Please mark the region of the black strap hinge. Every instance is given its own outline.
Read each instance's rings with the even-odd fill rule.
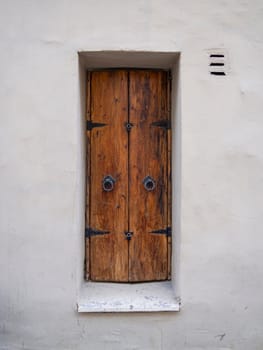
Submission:
[[[150,233],[157,234],[163,234],[167,236],[167,237],[171,237],[172,232],[171,231],[171,227],[168,227],[164,229],[161,229],[150,231]]]
[[[96,230],[91,228],[86,228],[85,231],[85,237],[88,238],[92,236],[101,235],[109,234],[111,232],[109,231]]]
[[[171,129],[171,124],[170,120],[160,120],[162,121],[158,121],[151,123],[151,126],[154,126],[166,129],[169,130],[167,129]]]
[[[106,126],[108,124],[102,123],[94,122],[90,120],[88,120],[87,123],[87,130],[92,130],[93,128]]]

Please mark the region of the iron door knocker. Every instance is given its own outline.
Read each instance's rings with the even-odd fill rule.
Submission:
[[[155,189],[156,185],[156,183],[154,179],[150,176],[146,176],[143,181],[144,187],[147,191],[153,191]]]
[[[114,189],[114,185],[116,181],[111,175],[106,175],[108,176],[105,176],[102,182],[102,186],[104,191],[109,192],[113,190]]]

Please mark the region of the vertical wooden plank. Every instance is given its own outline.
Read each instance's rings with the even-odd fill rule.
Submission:
[[[167,166],[168,172],[167,170],[168,181],[167,185],[168,191],[167,195],[168,195],[167,201],[168,203],[168,211],[167,213],[168,217],[167,222],[168,220],[168,227],[172,227],[172,177],[171,170],[172,148],[172,140],[171,129],[167,129]],[[167,118],[172,124],[171,117],[171,78],[170,80],[171,74],[169,71],[167,74]],[[171,236],[169,237],[168,238],[168,249],[167,253],[168,259],[168,280],[172,279],[171,278],[171,271],[172,243],[172,236]],[[173,231],[172,234],[173,236]]]
[[[90,136],[88,132],[86,130],[86,200],[85,221],[85,228],[89,227],[89,217],[90,195]],[[86,88],[87,97],[86,100],[86,122],[90,120],[90,77],[91,73],[89,72],[87,73]],[[90,261],[89,246],[89,239],[85,237],[85,277],[87,281],[89,278],[89,265]]]
[[[91,77],[91,121],[98,123],[107,124],[101,127],[96,127],[90,131],[91,136],[91,168],[90,191],[90,227],[95,230],[106,231],[110,234],[90,236],[90,275],[92,280],[97,281],[119,281],[123,282],[128,281],[128,242],[125,238],[124,231],[127,230],[128,216],[128,138],[125,123],[128,119],[128,93],[127,72],[120,70],[116,71],[102,71],[92,72]],[[109,192],[104,191],[102,187],[103,178],[110,174],[116,181],[113,190]]]
[[[130,242],[129,249],[129,281],[140,281],[165,280],[168,276],[168,259],[167,236],[162,234],[155,234],[150,232],[161,229],[166,229],[168,224],[168,208],[167,204],[168,196],[167,171],[167,130],[162,127],[154,126],[153,123],[167,120],[167,72],[159,71],[138,70],[130,72],[129,83],[129,98],[130,104],[129,109],[130,121],[133,125],[130,135],[130,149],[129,172],[130,179],[129,210],[130,230],[133,231],[133,237]],[[156,182],[156,188],[152,191],[148,191],[144,188],[143,179],[147,176],[151,176]]]

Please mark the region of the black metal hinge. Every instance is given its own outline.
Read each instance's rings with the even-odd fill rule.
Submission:
[[[157,234],[164,234],[168,237],[171,237],[172,232],[171,231],[171,227],[167,227],[166,229],[161,229],[150,231],[150,233]]]
[[[91,228],[86,228],[85,231],[85,237],[87,238],[92,236],[101,235],[109,234],[111,232],[109,231],[96,230]]]
[[[151,127],[152,126],[160,127],[166,129],[171,129],[171,122],[168,120],[160,120],[162,121],[158,121],[151,123]]]
[[[87,122],[87,130],[92,130],[93,128],[106,126],[108,124],[103,123],[93,122],[89,120]]]

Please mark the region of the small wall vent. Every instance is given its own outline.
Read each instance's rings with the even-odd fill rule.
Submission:
[[[218,52],[214,51],[216,52],[210,52],[209,55],[209,71],[211,75],[221,76],[225,76],[227,74],[226,63],[226,54],[222,52]]]

